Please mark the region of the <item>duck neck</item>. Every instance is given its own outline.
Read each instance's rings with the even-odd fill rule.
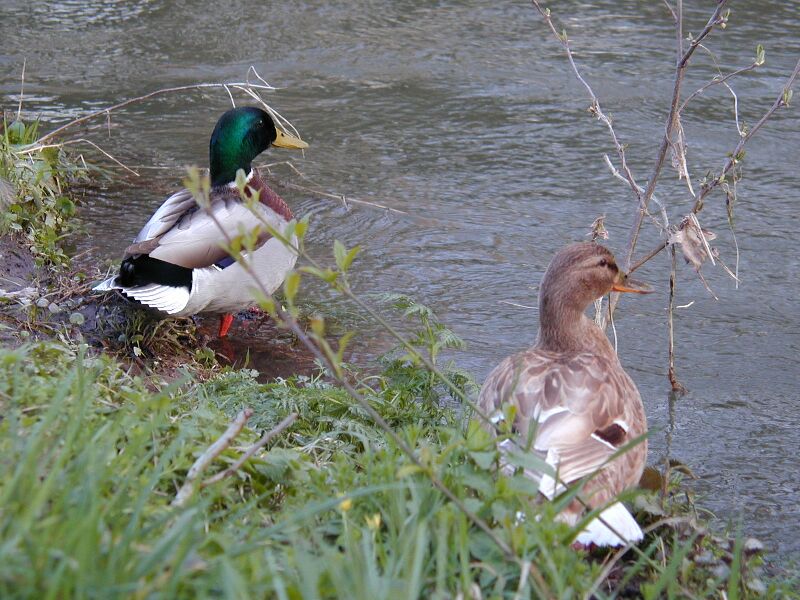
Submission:
[[[259,193],[259,201],[288,222],[293,218],[292,210],[281,197],[269,187],[259,174],[258,170],[254,168],[248,181],[248,190],[251,188]],[[250,192],[247,192],[249,197]]]
[[[242,168],[246,174],[252,172],[251,162],[227,156],[212,153],[210,163],[210,175],[212,187],[216,187],[226,185],[235,182],[237,170]]]
[[[281,197],[269,187],[261,176],[256,168],[253,168],[248,175],[244,193],[247,198],[252,198],[254,194],[258,194],[259,203],[269,209],[277,215],[287,222],[293,219],[293,215],[291,209]],[[235,182],[230,182],[218,186],[214,186],[213,191],[216,198],[237,201],[242,200]]]
[[[567,353],[591,352],[598,353],[613,353],[613,349],[604,333],[592,320],[588,318],[580,308],[566,303],[552,301],[545,296],[539,302],[539,317],[540,325],[536,346],[541,349],[554,352]]]

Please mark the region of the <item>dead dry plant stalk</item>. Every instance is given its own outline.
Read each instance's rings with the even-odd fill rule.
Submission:
[[[137,97],[128,99],[119,103],[94,111],[71,121],[42,136],[37,143],[42,144],[61,135],[68,129],[102,116],[109,118],[111,113],[127,106],[145,101],[157,96],[188,91],[207,89],[224,89],[229,97],[231,102],[235,106],[231,90],[237,90],[246,94],[258,102],[278,121],[281,126],[290,130],[293,134],[297,135],[297,131],[292,124],[264,101],[258,94],[258,90],[265,91],[272,91],[277,89],[269,84],[259,75],[252,65],[248,70],[247,80],[243,82],[224,82],[200,83],[162,88]],[[257,79],[258,83],[250,81],[251,74]]]
[[[556,28],[551,18],[550,8],[543,8],[537,0],[531,0],[534,6],[542,16],[553,33],[563,46],[575,76],[586,89],[591,99],[591,104],[589,110],[596,118],[606,125],[612,138],[618,156],[620,160],[624,178],[628,183],[635,197],[641,202],[640,187],[637,183],[628,165],[624,146],[620,141],[613,127],[612,120],[603,112],[598,98],[590,86],[581,74],[575,62],[566,32],[559,33]]]
[[[673,391],[683,393],[686,391],[685,387],[681,384],[676,375],[674,360],[674,305],[676,282],[676,270],[677,264],[675,246],[670,247],[671,257],[671,269],[669,281],[668,329],[668,349],[669,357],[668,376]]]
[[[195,461],[187,473],[186,479],[173,500],[170,506],[179,507],[184,505],[193,494],[196,481],[212,461],[228,447],[244,427],[247,421],[253,414],[253,409],[245,408],[240,411],[234,420],[220,437],[204,452]]]
[[[276,426],[245,451],[242,455],[233,465],[209,478],[201,483],[201,487],[205,487],[211,485],[236,473],[248,459],[252,457],[258,450],[265,446],[274,438],[294,423],[298,416],[298,413],[291,413]]]
[[[648,184],[640,200],[639,207],[635,214],[623,263],[623,267],[626,271],[630,268],[641,228],[650,201],[661,173],[667,152],[673,142],[672,136],[680,117],[678,109],[680,101],[683,80],[688,63],[698,46],[721,21],[722,12],[729,0],[718,0],[717,6],[703,30],[690,42],[689,47],[685,52],[681,52],[683,44],[682,33],[682,1],[678,0],[677,6],[676,31],[678,57],[675,70],[673,91],[664,134]],[[612,299],[612,313],[620,294],[616,294]]]

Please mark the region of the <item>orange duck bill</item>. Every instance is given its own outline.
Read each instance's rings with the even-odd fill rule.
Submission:
[[[647,284],[630,278],[626,275],[621,273],[620,274],[615,282],[612,286],[612,291],[624,293],[630,293],[647,294],[653,292],[652,288]]]

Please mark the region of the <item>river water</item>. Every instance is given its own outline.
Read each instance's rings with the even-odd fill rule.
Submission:
[[[517,3],[389,1],[281,3],[238,0],[206,7],[188,1],[6,0],[0,6],[0,91],[6,111],[17,108],[22,62],[26,60],[24,114],[41,116],[46,130],[92,110],[163,87],[244,79],[250,65],[279,90],[266,97],[312,144],[304,157],[278,150],[261,157],[265,163],[291,159],[307,180],[281,165],[272,171],[282,180],[392,207],[403,214],[339,203],[302,190],[282,192],[298,215],[315,210],[309,242],[313,254],[326,256],[334,239],[365,248],[355,270],[355,287],[362,292],[403,291],[430,305],[470,346],[455,358],[480,379],[504,356],[533,342],[537,327],[535,307],[538,281],[553,251],[568,242],[585,238],[590,222],[605,214],[612,249],[623,250],[634,206],[628,188],[612,176],[602,157],[614,152],[607,132],[587,111],[589,103],[557,43],[530,4]],[[747,534],[763,538],[782,560],[800,555],[800,471],[796,457],[800,367],[796,193],[800,113],[795,108],[781,111],[749,145],[735,211],[741,285],[710,264],[703,270],[719,301],[710,296],[689,266],[680,265],[677,304],[676,335],[678,374],[690,393],[671,401],[666,376],[667,256],[659,256],[638,273],[657,289],[648,297],[624,299],[617,316],[620,357],[642,392],[653,434],[650,462],[662,461],[666,451],[695,471],[700,503],[734,524],[743,518]],[[650,175],[669,103],[675,52],[672,20],[660,1],[552,2],[553,14],[568,31],[580,65],[626,146],[631,166],[642,185]],[[178,184],[185,164],[206,164],[208,136],[216,118],[231,102],[222,90],[167,95],[131,106],[81,132],[140,173],[139,178],[123,173],[91,195],[83,211],[87,234],[78,249],[93,247],[98,260],[115,259],[163,197]],[[748,0],[734,3],[727,31],[714,33],[707,43],[724,72],[752,63],[757,43],[765,45],[767,64],[732,81],[742,121],[753,124],[773,101],[800,54],[800,2]],[[683,117],[695,187],[706,171],[718,169],[737,141],[732,95],[717,85],[691,103]],[[717,247],[729,266],[737,260],[721,194],[714,194],[700,217],[704,226],[718,233]],[[687,191],[668,166],[658,192],[674,221],[688,211]],[[700,49],[684,89],[695,90],[715,74],[710,55]],[[700,31],[715,3],[686,1],[686,32]],[[640,245],[641,252],[658,242],[658,230],[649,224]]]

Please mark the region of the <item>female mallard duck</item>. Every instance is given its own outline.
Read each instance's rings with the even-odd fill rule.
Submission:
[[[254,107],[230,109],[219,118],[210,140],[210,202],[207,208],[199,207],[189,190],[184,189],[168,197],[146,224],[125,252],[119,273],[96,286],[97,291],[119,290],[127,296],[172,316],[187,316],[202,312],[222,313],[219,335],[225,336],[233,320],[233,313],[253,305],[252,277],[242,265],[234,261],[221,246],[228,239],[260,226],[262,220],[277,230],[282,230],[293,217],[286,203],[267,186],[251,162],[270,146],[299,149],[308,147],[304,141],[277,129],[269,113]],[[245,259],[260,282],[271,293],[277,289],[296,262],[297,255],[279,240],[262,233],[256,249]],[[236,174],[240,168],[247,174],[246,195],[258,194],[260,219],[243,203],[235,182]]]
[[[556,254],[543,277],[539,300],[539,332],[537,342],[532,348],[505,359],[490,373],[483,385],[478,404],[493,417],[501,416],[504,405],[511,404],[517,408],[513,429],[520,439],[517,447],[527,447],[529,432],[533,439],[531,451],[551,465],[557,475],[558,483],[550,475],[526,470],[526,474],[539,482],[539,492],[550,499],[565,491],[567,485],[593,474],[583,488],[582,497],[591,509],[607,506],[620,492],[637,484],[643,472],[647,451],[646,439],[617,457],[611,457],[622,447],[646,433],[647,427],[643,404],[635,384],[623,369],[614,350],[602,330],[583,313],[591,303],[611,291],[647,293],[632,286],[618,267],[611,252],[599,244],[588,242],[569,245]],[[580,544],[617,545],[641,540],[643,534],[637,523],[621,503],[615,502],[587,525],[575,540]],[[559,517],[574,526],[578,521],[585,507],[574,501]],[[498,444],[503,452],[513,449],[515,442],[508,439]]]

